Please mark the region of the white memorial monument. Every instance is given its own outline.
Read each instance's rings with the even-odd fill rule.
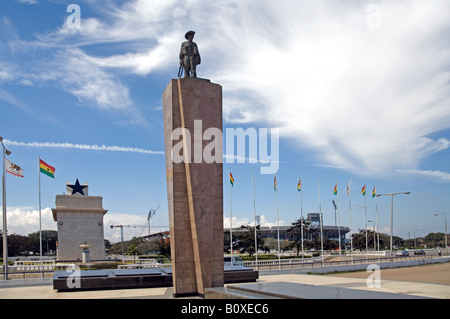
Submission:
[[[78,178],[74,185],[67,183],[66,188],[67,191],[66,195],[57,195],[55,202],[56,208],[52,208],[53,218],[57,223],[58,239],[57,261],[81,261],[82,257],[82,251],[79,245],[89,245],[90,257],[90,261],[102,260],[106,259],[105,254],[103,216],[107,211],[102,208],[102,196],[88,196],[88,184],[80,185]]]

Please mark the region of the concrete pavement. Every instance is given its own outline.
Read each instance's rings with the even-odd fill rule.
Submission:
[[[302,298],[325,299],[368,299],[425,298],[450,299],[450,285],[432,284],[400,281],[382,280],[379,288],[368,288],[366,279],[300,274],[282,274],[278,275],[263,276],[255,283],[233,284],[226,285],[228,291],[224,294],[215,294],[208,297],[213,298],[262,298]],[[173,289],[164,287],[159,288],[126,289],[91,291],[57,292],[52,285],[47,284],[39,285],[35,279],[33,285],[27,286],[22,283],[0,288],[0,299],[113,299],[117,298],[126,299],[173,299]]]
[[[336,277],[329,275],[325,276],[321,275],[293,274],[282,274],[278,275],[261,276],[260,280],[256,283],[235,284],[227,285],[232,290],[244,291],[256,293],[263,295],[284,298],[339,299],[396,299],[427,298],[450,299],[450,285],[388,280],[381,280],[378,288],[370,288],[367,283],[367,279],[344,277]]]

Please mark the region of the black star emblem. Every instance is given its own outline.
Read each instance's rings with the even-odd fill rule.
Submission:
[[[78,179],[77,178],[75,185],[66,185],[71,188],[72,188],[72,194],[70,195],[73,195],[77,193],[79,193],[84,196],[85,195],[83,191],[83,189],[87,187],[88,186],[81,186]]]

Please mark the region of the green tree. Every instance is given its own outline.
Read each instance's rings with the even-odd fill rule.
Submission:
[[[42,245],[43,255],[49,254],[51,251],[56,252],[57,231],[49,230],[42,230]],[[28,234],[29,241],[28,246],[28,250],[36,254],[39,254],[40,247],[39,238],[39,231]]]
[[[30,250],[28,248],[28,237],[26,236],[15,234],[10,234],[12,235],[8,235],[7,241],[8,245],[8,255],[11,256],[18,256],[27,254]]]
[[[366,234],[365,229],[362,229],[357,233],[352,234],[353,242],[353,248],[355,249],[366,250]],[[390,235],[379,233],[380,249],[390,249]],[[372,230],[368,230],[367,236],[368,246],[369,250],[374,248],[374,233]],[[405,247],[405,240],[397,236],[393,236],[393,246],[400,247]],[[375,241],[377,241],[376,234],[375,232]]]
[[[438,233],[430,233],[424,237],[424,242],[427,246],[428,247],[435,247],[439,246],[441,247],[445,247],[445,234],[441,232],[436,232]]]
[[[308,239],[316,238],[318,234],[317,227],[312,227],[310,222],[300,218],[292,223],[292,227],[288,228],[287,232],[292,239],[293,237],[293,241],[289,243],[289,245],[285,248],[290,249],[296,246],[297,252],[297,257],[302,248],[302,225],[303,227],[303,243],[304,249],[307,249],[307,244],[310,248],[312,246],[311,243],[307,243]]]
[[[157,242],[159,250],[159,254],[164,256],[170,259],[171,257],[171,253],[170,240],[167,240],[163,238],[159,239],[161,240],[157,240]]]
[[[255,227],[251,227],[250,225],[243,225],[239,228],[247,230],[236,234],[236,248],[240,250],[242,253],[247,252],[250,257],[255,253]],[[260,227],[259,224],[256,228],[257,238],[257,244],[258,250],[263,249],[264,243],[261,237],[260,230],[259,232]],[[233,241],[234,243],[234,238]]]

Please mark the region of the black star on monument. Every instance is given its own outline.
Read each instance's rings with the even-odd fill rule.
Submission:
[[[84,186],[80,185],[79,181],[77,178],[75,185],[66,185],[71,188],[72,188],[72,194],[70,195],[73,195],[77,193],[79,193],[84,196],[85,195],[83,191],[83,189],[87,187],[88,186]]]

